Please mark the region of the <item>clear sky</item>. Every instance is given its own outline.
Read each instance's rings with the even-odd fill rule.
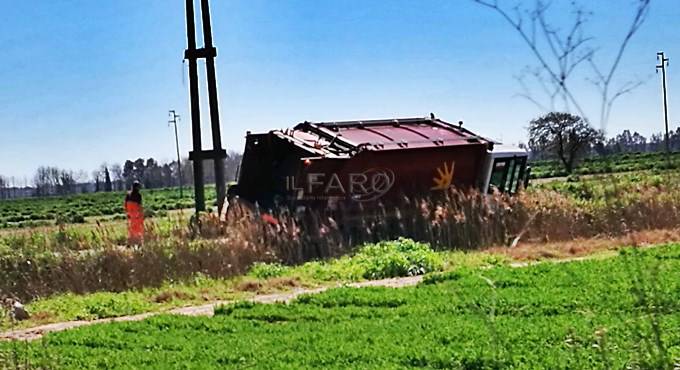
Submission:
[[[223,139],[226,149],[242,151],[245,130],[258,131],[291,126],[305,120],[314,121],[424,116],[432,112],[451,123],[462,119],[471,130],[510,143],[525,141],[527,122],[542,112],[526,100],[515,95],[521,90],[512,76],[534,61],[519,38],[497,15],[469,0],[372,1],[358,0],[212,0],[214,40],[219,52],[217,64]],[[46,0],[20,1],[0,0],[0,48],[3,57],[0,66],[0,173],[4,175],[31,178],[39,164],[90,172],[103,162],[113,163],[139,157],[169,160],[174,157],[174,138],[167,121],[167,111],[174,108],[183,118],[180,128],[180,142],[184,156],[191,147],[186,70],[181,60],[185,46],[184,0]],[[660,79],[654,73],[656,51],[664,50],[671,59],[668,78],[671,125],[679,126],[680,117],[673,108],[680,103],[680,68],[680,31],[680,0],[653,0],[649,19],[633,40],[619,72],[620,80],[643,78],[646,84],[618,101],[606,131],[614,134],[626,128],[648,134],[662,130]],[[615,42],[621,38],[632,17],[632,0],[584,1],[593,14],[587,29],[595,38],[601,63],[610,63]],[[588,114],[597,117],[595,96],[584,95]],[[204,144],[209,147],[208,114],[204,108]],[[577,87],[590,89],[585,81]]]

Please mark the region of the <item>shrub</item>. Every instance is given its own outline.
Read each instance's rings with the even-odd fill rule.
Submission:
[[[362,246],[352,260],[362,266],[364,270],[364,278],[373,279],[419,275],[434,271],[439,270],[443,267],[443,262],[439,256],[432,250],[428,244],[416,242],[410,239],[402,238],[392,241],[386,241]]]
[[[265,279],[282,276],[287,270],[288,268],[278,263],[265,263],[259,262],[250,267],[249,273],[250,275],[261,279]]]

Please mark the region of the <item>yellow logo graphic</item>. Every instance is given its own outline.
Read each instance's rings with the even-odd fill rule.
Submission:
[[[452,161],[449,169],[448,163],[444,162],[442,167],[438,167],[437,170],[438,176],[433,177],[433,181],[435,185],[430,190],[443,190],[448,189],[451,185],[453,178],[455,162]]]

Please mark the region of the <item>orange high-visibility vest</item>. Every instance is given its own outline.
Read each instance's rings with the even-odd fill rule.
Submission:
[[[144,217],[142,205],[138,203],[131,201],[125,201],[125,207],[128,218],[128,237],[129,241],[134,242],[141,242],[143,238],[144,232]]]

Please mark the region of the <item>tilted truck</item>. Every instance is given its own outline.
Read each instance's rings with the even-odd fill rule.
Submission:
[[[256,134],[248,132],[237,183],[229,188],[229,197],[235,196],[266,209],[281,206],[305,206],[324,207],[345,201],[368,204],[379,202],[386,203],[407,197],[435,195],[453,186],[460,188],[475,188],[484,192],[496,191],[514,193],[528,180],[527,152],[519,148],[504,146],[475,134],[463,127],[462,121],[457,126],[431,116],[426,118],[415,118],[313,123],[309,122],[300,123],[291,129],[277,130]]]

